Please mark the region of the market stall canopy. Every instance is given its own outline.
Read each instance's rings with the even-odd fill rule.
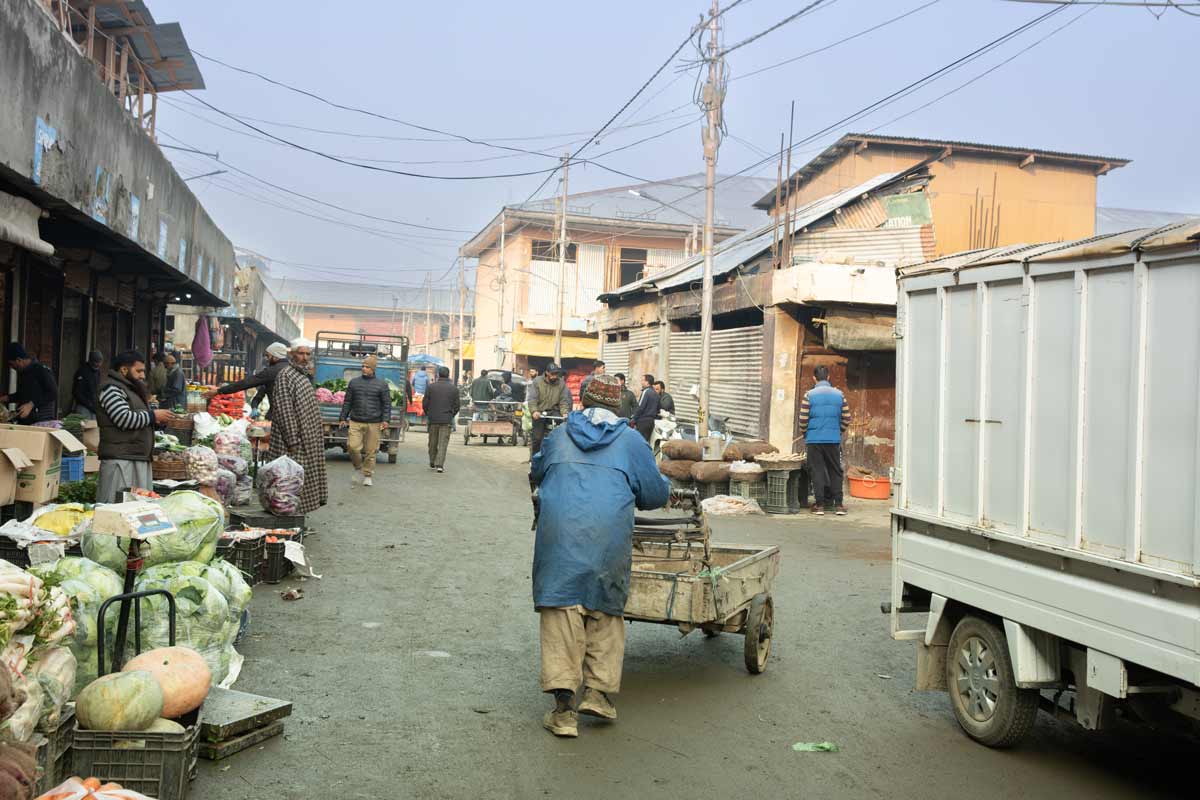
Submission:
[[[522,330],[518,330],[513,333],[513,342],[512,353],[519,355],[554,358],[554,334]],[[563,335],[562,339],[561,356],[567,358],[595,359],[599,357],[598,339],[594,336],[584,337]]]
[[[430,364],[439,366],[444,364],[444,360],[435,356],[424,354],[418,354],[410,357],[408,362],[411,364]]]

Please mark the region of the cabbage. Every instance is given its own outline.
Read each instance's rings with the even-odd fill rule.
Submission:
[[[192,561],[209,562],[215,554],[217,542],[225,524],[224,510],[219,502],[194,491],[180,491],[156,501],[177,529],[175,533],[162,534],[143,540],[140,544],[140,551],[147,567],[170,562]]]
[[[92,532],[90,524],[84,528],[81,540],[81,549],[86,559],[103,566],[115,572],[124,573],[126,568],[129,540],[109,534],[98,534]]]
[[[209,580],[190,573],[203,570],[206,565],[182,563],[163,565],[139,574],[136,590],[163,589],[173,594],[176,602],[176,644],[189,647],[200,653],[212,671],[214,684],[223,681],[228,672],[238,625],[224,596]],[[169,646],[169,610],[166,598],[161,595],[154,595],[143,599],[141,634],[143,650]]]
[[[224,559],[216,559],[210,564],[191,561],[163,564],[145,570],[139,577],[139,581],[161,582],[180,577],[198,577],[207,581],[222,594],[228,604],[231,617],[239,622],[243,610],[247,607],[252,596],[252,590],[236,567]]]
[[[123,582],[116,572],[87,558],[65,557],[54,562],[30,567],[28,571],[40,578],[50,587],[57,586],[70,600],[76,626],[74,634],[66,643],[77,662],[73,695],[97,677],[98,613],[103,601],[123,591]],[[111,648],[119,617],[119,606],[114,603],[106,614],[105,621],[106,640]],[[120,568],[124,572],[124,560]]]

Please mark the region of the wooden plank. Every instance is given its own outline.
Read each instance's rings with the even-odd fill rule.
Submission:
[[[284,732],[284,722],[279,720],[231,739],[216,742],[200,741],[199,746],[199,756],[208,760],[218,761],[249,748]]]

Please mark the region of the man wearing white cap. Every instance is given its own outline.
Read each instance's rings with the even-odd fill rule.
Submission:
[[[230,394],[252,388],[257,390],[250,404],[253,409],[257,409],[264,397],[270,400],[272,388],[279,373],[288,364],[288,349],[286,345],[277,342],[270,345],[266,350],[267,365],[252,375],[240,381],[223,385],[205,394],[207,400],[214,396]],[[267,416],[270,418],[270,403]]]
[[[283,455],[291,456],[304,470],[304,480],[297,511],[304,516],[327,502],[328,493],[325,458],[323,423],[311,376],[312,342],[303,338],[292,341],[290,360],[279,372],[271,391],[272,427],[268,457],[273,460]]]

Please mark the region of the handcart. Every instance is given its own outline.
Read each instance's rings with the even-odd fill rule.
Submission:
[[[486,445],[489,437],[514,446],[526,439],[522,427],[523,404],[516,401],[478,401],[473,404],[471,416],[464,428],[464,445],[469,445],[471,438],[480,437]]]
[[[711,637],[725,632],[745,635],[744,658],[747,671],[757,675],[765,670],[770,651],[774,613],[771,588],[779,569],[781,555],[778,546],[766,546],[710,543],[710,529],[701,509],[699,498],[695,490],[672,490],[672,505],[692,510],[687,516],[636,516],[633,537],[633,561],[629,593],[624,611],[626,620],[674,625],[685,635],[698,628]]]

